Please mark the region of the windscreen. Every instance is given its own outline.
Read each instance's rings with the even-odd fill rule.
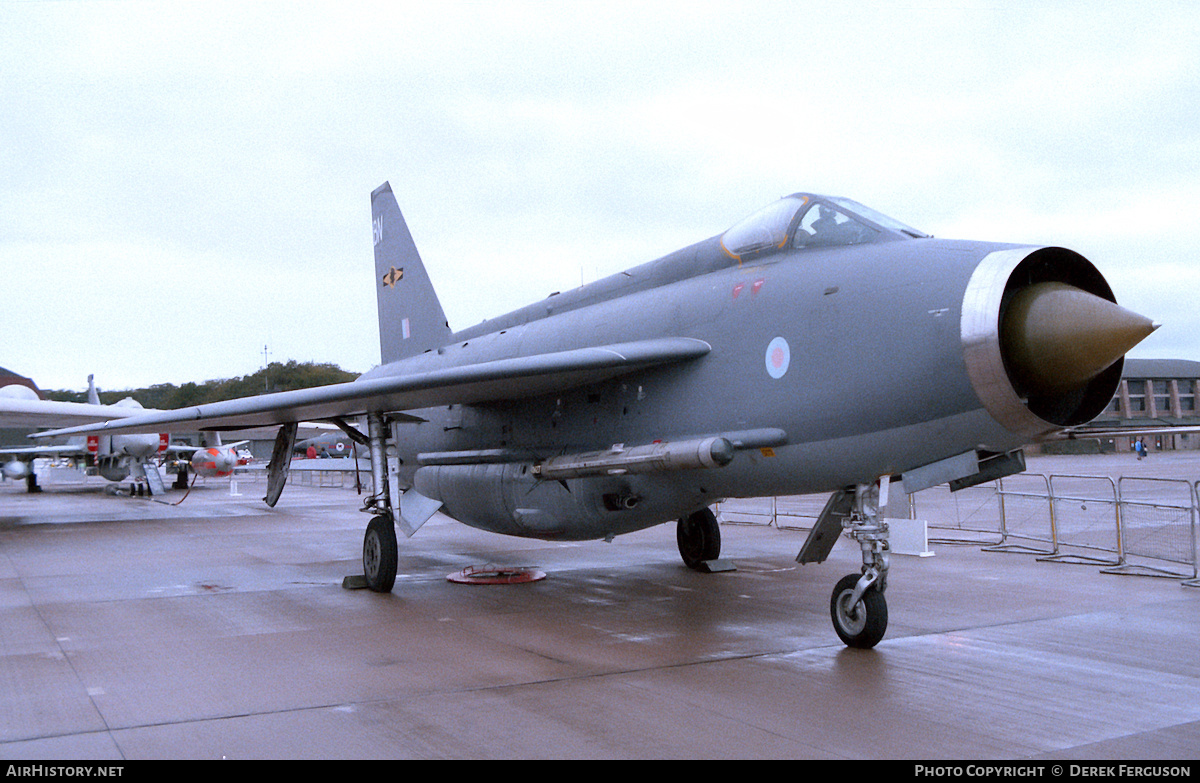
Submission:
[[[913,237],[924,237],[929,236],[924,232],[917,230],[898,221],[850,199],[839,197],[831,197],[829,200],[849,211],[854,212],[879,225],[891,230],[904,233]]]
[[[726,253],[737,260],[752,253],[772,248],[782,248],[787,242],[789,226],[796,215],[808,202],[808,198],[800,196],[789,196],[759,210],[733,226],[722,235],[721,244]]]

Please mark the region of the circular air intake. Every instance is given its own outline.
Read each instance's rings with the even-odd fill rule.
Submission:
[[[988,411],[1009,430],[1032,437],[1090,421],[1104,410],[1115,393],[1120,380],[1124,354],[1156,328],[1151,321],[1116,304],[1110,287],[1095,267],[1078,253],[1058,247],[1024,248],[995,251],[984,258],[975,270],[964,297],[962,336],[967,367],[973,385]]]

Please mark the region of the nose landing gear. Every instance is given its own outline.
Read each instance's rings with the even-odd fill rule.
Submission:
[[[838,491],[830,499],[796,559],[800,563],[824,562],[841,532],[858,543],[862,552],[863,566],[860,574],[850,574],[838,581],[831,596],[830,611],[835,631],[846,645],[858,648],[871,648],[881,640],[887,628],[887,607],[884,595],[889,562],[888,526],[880,511],[887,505],[888,476],[872,484],[861,484]]]
[[[830,605],[831,617],[835,631],[846,645],[858,648],[872,648],[884,637],[887,625],[887,605],[884,597],[889,561],[888,525],[881,512],[887,503],[887,493],[889,478],[885,476],[875,484],[855,486],[853,509],[841,522],[848,536],[860,545],[863,561],[862,574],[850,574],[839,580],[832,593]]]

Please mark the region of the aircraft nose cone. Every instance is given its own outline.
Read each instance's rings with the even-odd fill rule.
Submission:
[[[1001,330],[1002,351],[1017,387],[1027,394],[1044,395],[1080,387],[1101,373],[1157,328],[1157,324],[1110,301],[1064,283],[1046,282],[1027,287],[1014,296],[1005,313]]]

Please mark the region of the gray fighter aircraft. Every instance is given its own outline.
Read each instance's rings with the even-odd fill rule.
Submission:
[[[132,477],[131,494],[162,494],[165,490],[158,472],[150,462],[157,457],[181,457],[185,460],[178,464],[176,488],[187,488],[187,469],[199,476],[220,478],[232,475],[235,466],[244,462],[236,449],[245,443],[221,444],[219,435],[206,438],[208,442],[199,446],[171,442],[167,431],[141,434],[90,435],[72,438],[65,443],[24,447],[0,446],[0,470],[7,479],[25,479],[29,493],[41,492],[33,462],[40,458],[64,459],[94,465],[96,472],[108,481],[116,483]],[[0,428],[58,427],[154,413],[129,396],[109,406],[101,404],[93,376],[88,375],[88,403],[41,400],[38,393],[25,386],[11,385],[0,388]]]
[[[1022,446],[1092,419],[1108,404],[1120,379],[1124,353],[1156,328],[1150,321],[1119,306],[1103,276],[1083,256],[1063,248],[936,239],[848,199],[800,193],[779,200],[720,234],[649,263],[458,332],[452,332],[390,187],[386,183],[371,194],[382,365],[350,383],[224,402],[58,432],[156,432],[173,423],[216,430],[280,424],[265,500],[273,506],[282,490],[299,420],[334,421],[369,451],[376,490],[363,509],[371,514],[363,545],[364,579],[373,591],[391,591],[399,564],[395,527],[410,536],[438,510],[471,526],[510,535],[559,540],[605,539],[675,519],[683,562],[702,571],[720,555],[720,531],[710,506],[723,498],[834,492],[797,559],[821,563],[843,531],[861,547],[863,567],[838,582],[829,601],[835,630],[847,645],[870,648],[883,637],[887,623],[888,530],[880,511],[893,481],[909,492],[945,483],[957,489],[1023,470]]]
[[[1,469],[6,479],[24,478],[29,492],[41,492],[33,465],[35,459],[44,457],[94,461],[99,473],[109,481],[118,482],[130,476],[144,480],[147,476],[146,466],[149,459],[166,450],[169,441],[166,434],[151,433],[108,437],[92,436],[73,439],[68,443],[30,447],[0,447],[0,457],[4,462]],[[88,403],[79,403],[41,400],[35,392],[23,386],[0,389],[0,427],[59,427],[87,422],[100,422],[136,415],[145,411],[139,403],[129,397],[111,405],[101,405],[93,377],[88,375]]]

